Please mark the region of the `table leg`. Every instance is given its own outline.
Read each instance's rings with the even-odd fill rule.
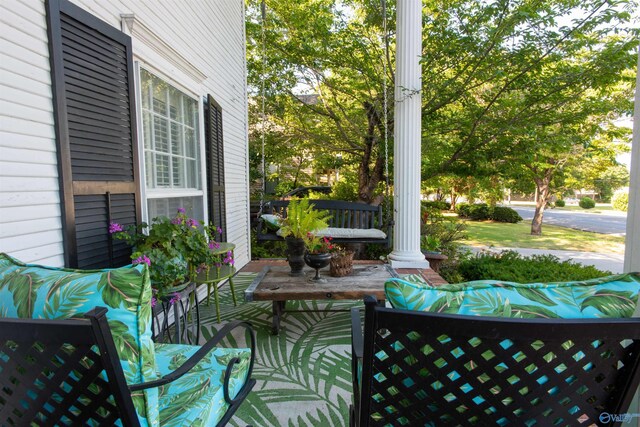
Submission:
[[[217,323],[221,323],[220,311],[219,298],[218,288],[217,283],[214,283],[213,285],[215,305],[216,309]]]
[[[286,301],[272,301],[272,310],[273,314],[272,323],[272,335],[277,335],[279,334],[281,318],[286,305]]]
[[[180,331],[181,333],[180,319],[178,307],[178,303],[173,303],[174,315],[175,337],[175,341],[176,345],[181,343]]]
[[[228,281],[229,281],[230,288],[232,293],[232,297],[234,305],[235,306],[237,306],[237,302],[236,299],[234,286],[233,279],[230,277]]]

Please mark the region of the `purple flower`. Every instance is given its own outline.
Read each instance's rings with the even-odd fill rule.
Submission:
[[[195,228],[198,224],[198,222],[194,219],[189,218],[186,222],[187,226]]]
[[[223,234],[222,233],[222,229],[219,227],[217,227],[216,230],[219,235]]]
[[[154,307],[156,306],[157,302],[157,301],[156,297],[152,297],[151,300],[151,306]]]
[[[184,221],[180,218],[176,217],[177,218],[173,218],[171,221],[172,224],[177,225],[181,224]]]
[[[230,251],[228,251],[225,258],[224,257],[223,261],[225,264],[234,265],[234,261],[232,252]]]
[[[212,250],[218,249],[220,248],[220,244],[217,242],[212,240],[212,241],[209,242],[209,248]]]
[[[148,265],[149,266],[151,265],[151,261],[150,260],[146,255],[143,255],[132,261],[134,262],[132,262],[134,265],[144,263]]]
[[[114,222],[111,222],[109,225],[109,233],[112,234],[117,232],[121,232],[123,231],[123,227],[119,224]]]
[[[218,262],[214,264],[216,265],[215,266],[218,268],[219,268],[223,265],[222,264]]]
[[[169,301],[170,304],[172,305],[179,301],[180,301],[180,297],[178,293],[174,293],[170,300]]]
[[[180,208],[177,209],[177,212],[180,214],[185,214],[186,212],[185,208],[180,207]]]

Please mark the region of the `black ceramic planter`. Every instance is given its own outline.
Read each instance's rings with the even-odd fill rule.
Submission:
[[[305,245],[303,240],[298,238],[287,237],[285,239],[287,246],[287,259],[291,270],[289,274],[292,276],[303,276],[303,268],[305,264],[304,258],[305,250]]]
[[[304,257],[304,261],[305,261],[307,265],[316,270],[316,274],[313,280],[320,280],[319,275],[319,269],[326,267],[330,262],[331,258],[331,254],[327,253],[315,254],[311,254],[307,253]]]

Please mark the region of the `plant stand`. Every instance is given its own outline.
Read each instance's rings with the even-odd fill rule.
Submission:
[[[234,306],[237,306],[233,277],[237,273],[237,269],[231,265],[224,265],[220,267],[213,266],[207,271],[203,271],[197,275],[194,281],[196,285],[205,284],[207,285],[207,306],[211,305],[210,304],[211,291],[213,287],[214,301],[216,309],[217,322],[221,323],[219,300],[218,283],[227,279],[228,279],[232,295]],[[229,251],[233,252],[236,244],[224,242],[220,244],[220,248],[214,251],[215,254],[225,254]]]
[[[197,295],[195,283],[189,283],[184,287],[179,287],[179,289],[162,298],[158,299],[156,306],[152,310],[152,336],[155,341],[166,342],[178,344],[184,343],[193,344],[198,344],[200,336],[200,326],[199,303]],[[173,322],[174,334],[171,333],[171,325],[168,318],[173,314]],[[194,309],[196,313],[191,313]],[[170,300],[174,299],[173,304]]]

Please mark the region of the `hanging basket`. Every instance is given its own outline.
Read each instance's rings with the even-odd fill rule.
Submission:
[[[344,254],[334,254],[330,262],[330,276],[335,277],[342,277],[347,276],[352,273],[353,267],[353,262],[354,252],[348,252]]]

